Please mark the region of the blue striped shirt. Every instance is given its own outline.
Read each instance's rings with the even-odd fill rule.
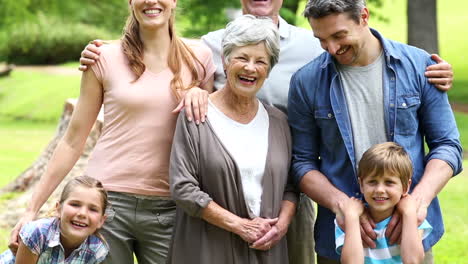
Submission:
[[[385,236],[385,232],[391,217],[389,217],[384,220],[376,224],[376,228],[374,230],[377,235],[376,244],[376,248],[364,248],[365,264],[401,264],[402,262],[400,251],[400,245],[396,244],[392,245],[391,246],[388,240]],[[344,244],[345,236],[344,231],[337,225],[336,218],[335,221],[335,238],[336,250],[339,255],[341,255],[341,251]],[[430,234],[432,230],[432,226],[425,220],[417,229],[423,230],[423,234],[422,239],[426,238]]]

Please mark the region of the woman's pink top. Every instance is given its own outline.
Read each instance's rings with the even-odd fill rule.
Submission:
[[[88,164],[87,174],[100,180],[108,191],[122,192],[141,195],[164,196],[170,196],[168,180],[169,157],[178,114],[172,113],[178,103],[170,87],[173,74],[169,68],[157,73],[146,70],[135,83],[135,76],[128,66],[128,62],[121,49],[120,42],[102,46],[100,58],[92,69],[103,87],[104,123],[101,136],[95,147]],[[203,79],[201,85],[205,84],[213,74],[215,70],[210,49],[199,42],[184,40],[204,66],[207,73],[203,76],[203,69],[199,66],[198,71]],[[191,83],[190,72],[185,66],[181,76],[186,87]]]

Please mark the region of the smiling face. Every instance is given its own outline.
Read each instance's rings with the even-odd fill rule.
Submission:
[[[92,234],[104,224],[105,218],[103,210],[103,198],[101,193],[94,188],[90,188],[79,186],[76,187],[70,192],[68,197],[61,204],[57,203],[57,210],[59,214],[61,235],[61,242],[64,247],[70,249],[77,248],[88,236]]]
[[[386,174],[382,175],[369,175],[360,180],[360,187],[365,199],[369,206],[369,210],[374,221],[379,222],[392,215],[394,208],[400,200],[403,194],[407,193],[407,188],[405,189],[399,176],[394,174]],[[410,186],[410,181],[409,184],[405,186]]]
[[[233,49],[229,57],[228,63],[224,65],[226,71],[228,88],[236,95],[244,97],[254,97],[263,84],[268,75],[270,67],[270,57],[263,41],[257,44],[238,47]]]
[[[273,16],[277,16],[279,15],[279,11],[283,3],[283,0],[241,0],[242,9],[244,14],[250,14],[256,16],[265,16],[269,17]]]
[[[322,48],[332,55],[340,64],[352,66],[363,66],[367,64],[364,53],[365,53],[366,40],[369,30],[367,24],[368,15],[369,15],[367,8],[364,8],[361,13],[361,17],[359,23],[352,19],[349,14],[345,13],[333,14],[318,18],[309,18],[309,22],[313,30],[314,34],[320,41]]]
[[[130,0],[129,2],[133,15],[138,22],[142,28],[156,28],[167,25],[170,18],[172,14],[173,10],[176,6],[177,0],[157,0],[159,1],[151,0]]]

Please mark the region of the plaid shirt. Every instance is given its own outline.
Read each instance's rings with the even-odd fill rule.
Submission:
[[[82,264],[101,263],[107,255],[108,249],[104,243],[97,237],[93,235],[90,236],[76,249],[65,259],[65,254],[64,249],[60,242],[60,230],[59,225],[60,221],[56,218],[44,218],[29,223],[23,226],[20,232],[20,236],[23,243],[35,254],[40,256],[37,264],[53,264],[57,263],[76,264]],[[15,264],[15,257],[10,250],[8,250],[0,255],[0,264]]]

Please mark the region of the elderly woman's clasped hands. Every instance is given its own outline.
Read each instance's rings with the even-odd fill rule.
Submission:
[[[278,242],[280,237],[278,237],[279,229],[276,225],[278,221],[278,218],[268,219],[257,217],[253,219],[244,219],[238,234],[241,238],[250,244],[252,248],[260,250],[267,250],[274,246],[275,242]],[[274,240],[275,236],[279,239]]]

